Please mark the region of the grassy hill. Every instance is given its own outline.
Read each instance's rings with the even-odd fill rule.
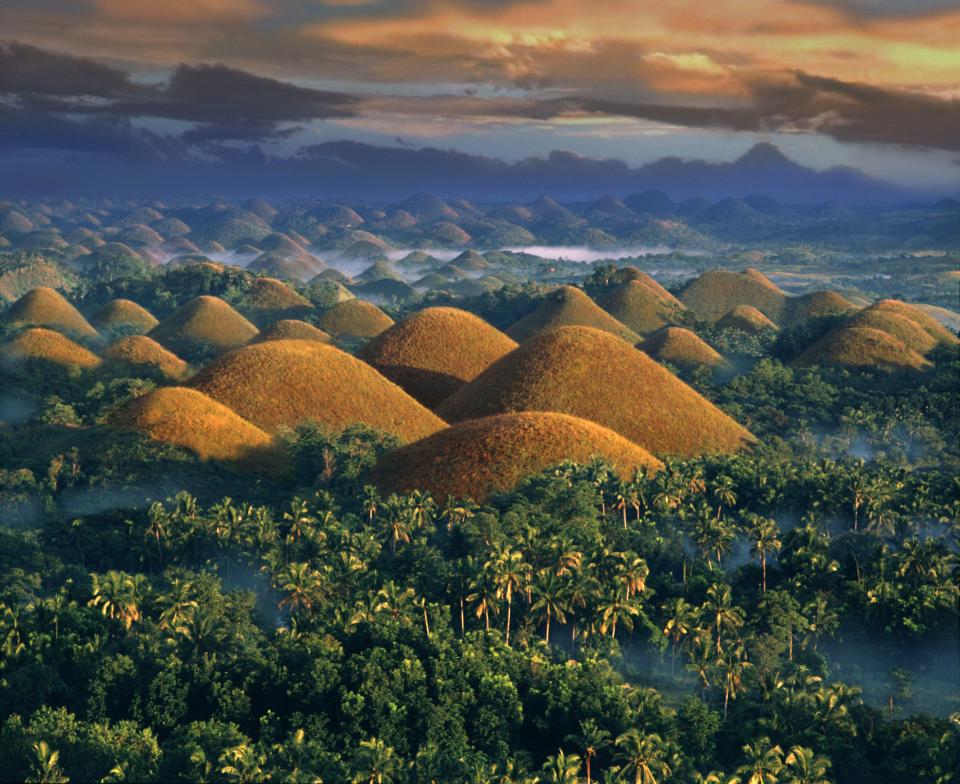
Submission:
[[[189,356],[197,352],[209,351],[215,353],[222,353],[246,344],[258,333],[256,327],[224,301],[213,296],[200,296],[188,302],[156,326],[148,335],[162,345],[178,354]]]
[[[690,455],[733,452],[753,442],[751,434],[715,406],[644,353],[607,332],[589,327],[563,327],[533,338],[498,361],[438,407],[438,414],[451,423],[513,411],[557,411],[589,419],[613,430],[655,454]]]
[[[90,351],[59,332],[41,327],[33,327],[20,333],[0,347],[0,355],[6,364],[17,365],[26,362],[33,362],[52,365],[64,369],[73,366],[83,369],[95,368],[101,364],[101,359]]]
[[[116,333],[136,334],[144,335],[154,328],[159,322],[149,311],[138,304],[128,299],[119,298],[109,301],[92,314],[90,321],[97,329],[105,334]]]
[[[350,299],[336,304],[318,318],[318,326],[335,337],[370,339],[392,326],[394,322],[387,314],[371,303],[358,299]]]
[[[181,381],[189,375],[191,369],[187,363],[152,339],[142,335],[132,335],[123,337],[111,344],[102,354],[103,361],[110,367],[122,371],[130,371],[132,375],[141,374],[145,371],[155,374],[162,378],[173,381]]]
[[[685,328],[672,326],[660,330],[638,345],[641,350],[659,362],[668,362],[678,367],[691,369],[702,366],[711,367],[718,367],[725,364],[724,358],[714,349],[695,333]]]
[[[793,362],[798,365],[816,365],[820,364],[891,370],[912,369],[917,370],[925,368],[930,364],[921,354],[905,345],[902,341],[885,331],[876,328],[857,326],[844,326],[826,334],[802,352]]]
[[[578,326],[591,327],[609,332],[631,343],[636,343],[640,337],[628,327],[610,315],[595,303],[581,290],[572,286],[562,286],[546,295],[542,301],[529,313],[512,324],[507,331],[507,335],[521,343],[538,334],[563,326]]]
[[[559,413],[524,412],[494,416],[453,425],[421,440],[382,455],[374,469],[371,479],[383,492],[402,492],[417,489],[426,490],[441,504],[449,497],[462,498],[470,497],[482,502],[492,493],[512,489],[520,479],[566,460],[586,462],[596,455],[612,463],[623,476],[630,476],[637,469],[653,473],[663,465],[650,453],[608,429],[583,419]]]
[[[647,336],[667,325],[677,323],[685,307],[658,284],[652,286],[644,279],[634,279],[627,280],[603,293],[597,300],[599,305],[616,319],[641,336]]]
[[[680,295],[680,300],[700,318],[714,323],[739,305],[751,305],[759,310],[775,323],[780,323],[786,307],[787,295],[759,272],[753,269],[737,272],[716,269],[707,271],[686,285]]]
[[[258,343],[279,340],[312,340],[324,343],[331,343],[332,339],[329,334],[306,322],[294,319],[280,319],[266,327],[252,339],[250,343]]]
[[[6,321],[13,325],[38,326],[51,328],[79,338],[94,339],[98,337],[98,333],[79,311],[58,292],[49,287],[38,287],[26,293],[10,307],[6,314]]]
[[[236,302],[237,308],[255,324],[261,327],[279,319],[290,319],[301,318],[314,310],[312,303],[287,284],[279,280],[266,277],[257,277],[252,280],[249,287]]]
[[[758,334],[768,330],[777,330],[778,326],[763,313],[752,305],[738,305],[716,322],[716,326],[722,329],[734,328],[752,334]]]

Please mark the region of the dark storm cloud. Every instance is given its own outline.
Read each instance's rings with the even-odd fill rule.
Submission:
[[[833,7],[862,17],[912,17],[937,14],[957,10],[957,0],[804,0],[808,3]]]
[[[134,89],[127,74],[89,59],[50,52],[18,42],[11,42],[0,45],[0,93],[39,94],[37,95],[111,97],[129,94]]]

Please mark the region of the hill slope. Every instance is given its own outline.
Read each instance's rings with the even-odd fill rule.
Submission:
[[[466,311],[448,307],[435,307],[422,310],[401,321],[369,342],[357,355],[426,406],[433,408],[496,361],[517,347],[517,343],[478,317]]]
[[[562,326],[580,326],[597,328],[613,334],[631,343],[636,343],[640,337],[626,326],[607,313],[595,303],[581,290],[572,286],[563,286],[546,295],[541,303],[532,311],[515,322],[507,331],[507,335],[521,343],[540,333]]]
[[[59,332],[41,327],[33,327],[22,332],[0,347],[0,356],[6,362],[16,364],[20,362],[35,361],[52,364],[64,368],[74,366],[84,369],[94,368],[101,364],[101,359],[85,348],[81,346]]]
[[[91,317],[91,323],[99,330],[105,333],[124,331],[130,334],[145,334],[154,328],[159,322],[149,311],[130,299],[113,299],[101,307]]]
[[[308,323],[300,320],[290,319],[281,319],[269,325],[249,342],[258,343],[277,340],[313,340],[323,343],[331,343],[332,339],[330,335]]]
[[[358,299],[349,299],[336,304],[318,318],[318,325],[324,330],[337,337],[369,339],[374,337],[392,326],[394,322],[387,314],[371,303]]]
[[[874,368],[888,370],[913,369],[918,370],[929,366],[929,362],[920,354],[905,345],[902,341],[885,331],[869,327],[847,326],[829,332],[803,351],[793,362],[798,365],[832,364],[851,367]]]
[[[668,362],[681,368],[695,368],[699,366],[716,367],[726,364],[724,358],[714,349],[695,333],[682,327],[667,327],[652,335],[637,346],[641,350],[659,362]]]
[[[527,412],[500,415],[453,425],[421,440],[383,455],[373,470],[372,481],[385,492],[401,492],[417,489],[426,490],[441,504],[449,497],[460,498],[471,497],[482,503],[492,493],[511,489],[523,478],[568,459],[584,463],[596,455],[613,464],[623,476],[630,476],[637,468],[649,473],[657,470],[663,465],[648,452],[608,429],[582,419],[558,413]]]
[[[715,322],[739,305],[751,305],[759,310],[775,323],[780,323],[783,317],[788,296],[760,273],[751,269],[740,272],[716,269],[706,271],[687,285],[680,294],[680,300],[700,318],[709,321]]]
[[[66,300],[58,291],[48,287],[38,287],[28,292],[15,302],[6,313],[6,319],[10,324],[46,327],[64,332],[72,336],[82,338],[96,338],[98,333],[73,305]]]
[[[598,304],[611,315],[639,335],[647,336],[667,325],[677,323],[684,308],[676,299],[656,283],[656,289],[644,280],[634,278],[626,281],[603,293],[598,299]]]
[[[152,339],[142,335],[132,335],[118,339],[103,352],[103,360],[109,365],[121,370],[128,369],[135,371],[149,370],[169,380],[179,381],[189,375],[190,369],[187,363]]]
[[[752,305],[738,305],[718,320],[715,325],[722,329],[738,329],[749,334],[758,334],[768,330],[777,330],[778,326],[763,313]]]
[[[221,353],[245,344],[258,333],[256,327],[224,301],[213,296],[200,296],[187,303],[157,325],[147,335],[175,353],[188,355],[194,352],[205,350]]]
[[[564,327],[537,336],[502,358],[438,407],[438,414],[452,423],[512,411],[557,411],[589,419],[613,430],[653,453],[687,455],[733,452],[755,441],[749,432],[644,353],[604,331],[585,327]]]

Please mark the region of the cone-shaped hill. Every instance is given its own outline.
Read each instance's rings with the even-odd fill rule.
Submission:
[[[722,329],[737,329],[750,334],[759,334],[768,330],[778,330],[778,326],[759,310],[751,305],[738,305],[717,321],[716,326]]]
[[[913,369],[918,370],[926,367],[930,364],[921,354],[905,345],[902,341],[885,331],[869,327],[845,326],[831,331],[813,343],[793,361],[798,365],[813,365],[822,364],[890,370]]]
[[[722,356],[694,332],[685,328],[670,326],[657,332],[638,345],[640,349],[659,362],[667,362],[681,368],[692,369],[702,366],[717,367],[727,364]]]
[[[660,298],[677,306],[682,308],[683,306],[679,299],[678,299],[653,277],[634,266],[629,265],[614,271],[611,282],[615,284],[622,283],[630,280],[634,280],[653,290]]]
[[[323,343],[331,343],[332,339],[329,334],[304,321],[292,319],[281,319],[270,325],[253,338],[252,343],[258,343],[279,340],[311,340]]]
[[[136,372],[145,370],[172,381],[181,381],[189,375],[190,369],[187,363],[152,339],[143,335],[133,335],[119,338],[103,352],[103,359],[109,367],[123,371],[130,370]]]
[[[655,454],[690,455],[733,452],[755,441],[748,431],[644,353],[603,330],[584,327],[564,327],[534,337],[497,362],[441,404],[436,412],[447,421],[455,422],[515,411],[556,411],[586,418],[606,426]]]
[[[270,436],[262,430],[239,416],[231,409],[195,390],[182,387],[164,387],[135,399],[112,415],[108,424],[118,429],[139,432],[153,440],[182,447],[201,458],[236,463],[243,468],[274,473],[278,472],[281,461]]]
[[[34,327],[20,333],[0,347],[0,355],[5,363],[15,365],[24,362],[35,362],[64,369],[74,366],[83,369],[95,368],[101,364],[100,358],[82,346],[76,343],[59,332],[41,327]]]
[[[157,325],[148,336],[175,353],[187,356],[199,352],[210,351],[222,353],[245,344],[258,333],[256,327],[224,301],[214,296],[200,296],[187,303]]]
[[[830,316],[851,314],[857,310],[857,306],[838,293],[831,291],[814,291],[787,299],[782,323],[788,327],[809,320]]]
[[[717,321],[739,305],[751,305],[759,310],[775,323],[781,323],[788,296],[758,271],[751,269],[739,273],[725,270],[716,269],[707,271],[689,283],[680,294],[680,300],[700,318],[709,321]]]
[[[478,317],[466,311],[447,307],[435,307],[421,310],[382,333],[362,348],[357,355],[426,406],[433,408],[496,361],[517,347],[517,343]]]
[[[253,322],[261,327],[279,319],[300,318],[314,310],[312,303],[287,284],[277,279],[266,277],[258,277],[253,280],[238,304],[238,308]]]
[[[685,308],[664,290],[661,294],[659,283],[655,289],[642,279],[630,279],[604,292],[598,299],[598,304],[611,315],[639,335],[648,335],[667,325],[677,323],[682,312]]]
[[[88,339],[97,337],[98,333],[76,308],[54,289],[47,287],[38,287],[26,293],[12,305],[6,314],[6,320],[12,325],[40,326],[60,331],[75,337]]]
[[[614,465],[623,476],[630,476],[637,468],[652,474],[663,465],[647,451],[612,431],[587,420],[563,414],[542,412],[522,412],[468,421],[447,428],[419,441],[384,454],[373,470],[372,481],[385,492],[402,492],[418,489],[426,490],[441,504],[448,498],[472,498],[483,503],[491,493],[510,490],[522,479],[566,460],[585,462],[598,456]]]
[[[507,330],[507,334],[516,341],[521,343],[534,336],[558,327],[567,326],[578,326],[591,327],[611,333],[633,344],[639,340],[639,336],[628,327],[614,318],[595,303],[581,290],[572,286],[563,286],[546,295],[541,303],[536,306],[532,311],[518,320]]]
[[[91,317],[91,323],[104,334],[120,333],[144,335],[155,327],[159,322],[149,311],[138,304],[128,299],[115,299],[108,302],[96,311]]]
[[[281,340],[254,344],[230,353],[209,364],[191,380],[190,385],[228,406],[245,418],[268,431],[294,426],[311,419],[333,430],[340,430],[352,424],[362,424],[394,434],[405,442],[423,437],[443,427],[444,422],[367,364],[332,346],[315,341]]]
[[[394,325],[394,321],[374,304],[359,299],[351,299],[337,303],[318,318],[318,325],[324,330],[336,337],[370,339]]]
[[[949,346],[957,345],[958,337],[945,327],[934,317],[915,305],[892,299],[886,299],[877,302],[862,312],[888,313],[908,319],[920,327],[934,340],[935,344]]]

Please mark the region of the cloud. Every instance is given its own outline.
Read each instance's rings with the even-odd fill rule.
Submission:
[[[832,7],[862,17],[913,17],[939,14],[958,10],[956,0],[802,0],[803,4],[812,4]]]
[[[0,93],[36,94],[41,95],[114,97],[128,94],[134,89],[127,74],[89,59],[50,52],[18,42],[0,44]]]

